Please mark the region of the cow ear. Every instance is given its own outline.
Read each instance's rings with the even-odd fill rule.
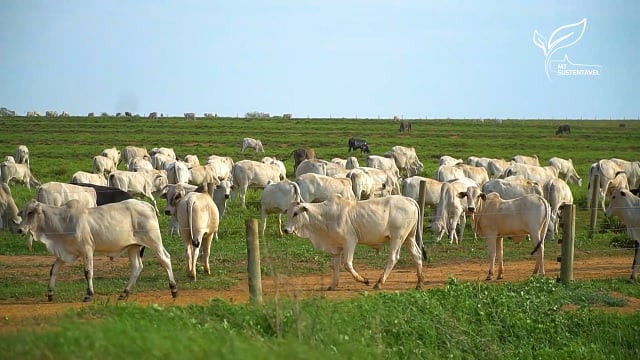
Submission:
[[[479,196],[482,200],[486,200],[486,194],[484,193],[480,193]]]
[[[457,197],[461,199],[465,198],[468,194],[467,192],[459,192],[458,194],[457,192]]]
[[[620,191],[621,196],[626,197],[626,192],[623,190]]]
[[[308,207],[304,205],[301,205],[300,208],[301,212],[306,212],[308,211]]]

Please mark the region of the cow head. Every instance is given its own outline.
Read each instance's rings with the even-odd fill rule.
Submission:
[[[305,236],[300,232],[309,221],[308,213],[308,208],[306,204],[297,202],[293,202],[287,210],[287,220],[285,225],[283,229],[284,233],[289,234],[294,234],[301,237]]]
[[[467,210],[469,213],[473,213],[480,207],[479,202],[486,200],[486,194],[481,192],[480,188],[476,186],[469,186],[465,192],[459,192],[456,196],[461,199],[467,199]]]
[[[166,185],[163,189],[160,197],[167,200],[167,205],[164,211],[165,215],[172,216],[170,215],[175,215],[177,209],[177,205],[180,200],[186,195],[187,191],[182,184],[176,184],[174,185]]]
[[[33,199],[26,203],[22,211],[20,216],[21,220],[17,228],[17,234],[28,234],[28,246],[29,250],[32,250],[32,245],[34,233],[34,227],[37,227],[38,221],[42,216],[43,212],[42,208],[41,203]]]

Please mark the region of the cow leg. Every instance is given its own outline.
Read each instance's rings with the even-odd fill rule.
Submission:
[[[160,263],[167,272],[169,279],[169,285],[171,292],[173,298],[176,298],[177,294],[177,288],[172,269],[170,258],[170,254],[164,248],[161,243],[158,244],[161,245],[154,250],[158,259]]]
[[[126,300],[132,288],[135,284],[142,270],[143,266],[140,254],[140,246],[129,246],[127,250],[131,266],[131,272],[129,282],[117,300]]]
[[[466,215],[464,211],[463,210],[460,214],[459,218],[460,232],[459,242],[457,244],[462,242],[465,228],[466,224]]]
[[[206,274],[211,274],[209,261],[210,257],[210,250],[213,237],[214,233],[210,234],[205,234],[205,235],[201,244],[201,247],[204,252],[203,255],[203,260],[204,270]]]
[[[278,235],[279,237],[283,237],[282,226],[282,218],[281,220],[282,214],[280,213],[277,214],[278,228],[277,226],[278,231]]]
[[[424,279],[422,263],[422,249],[420,249],[416,243],[415,238],[415,233],[414,236],[410,236],[406,238],[404,244],[412,255],[413,259],[416,264],[416,269],[418,282],[415,289],[421,289],[424,282]]]
[[[634,257],[632,265],[632,270],[629,281],[633,283],[634,282],[636,281],[637,271],[638,267],[640,264],[640,241],[637,239],[634,243]]]
[[[345,266],[355,280],[362,283],[369,285],[369,280],[363,277],[354,270],[353,263],[353,258],[355,250],[355,246],[356,242],[353,242],[353,246],[350,241],[347,241],[345,248],[343,248],[343,253],[345,257]]]
[[[487,246],[488,246],[489,262],[489,268],[488,273],[485,279],[486,280],[492,280],[494,274],[494,270],[496,255],[497,237],[491,236],[490,236],[486,238]]]
[[[261,212],[260,227],[260,238],[264,239],[264,236],[266,228],[266,222],[268,215],[267,213],[263,211]]]
[[[186,247],[187,267],[187,274],[191,279],[196,280],[196,276],[197,260],[199,253],[199,249],[194,247],[192,243],[189,241]]]
[[[374,286],[374,289],[380,289],[385,282],[388,276],[393,268],[397,262],[399,258],[402,242],[397,240],[392,240],[390,243],[389,256],[386,263],[383,273]]]
[[[93,276],[93,255],[90,251],[86,257],[85,255],[84,261],[84,273],[87,284],[86,294],[82,302],[86,302],[90,301],[94,294],[93,281],[92,282]]]
[[[331,266],[333,270],[332,279],[332,281],[330,285],[327,289],[329,291],[335,290],[339,282],[339,274],[342,264],[341,265],[342,260],[342,256],[341,252],[339,252],[335,254],[332,254],[332,262]]]
[[[496,239],[497,249],[497,259],[496,259],[498,263],[498,272],[497,279],[502,279],[503,277],[504,270],[503,255],[503,237],[499,235]]]
[[[64,260],[57,258],[53,264],[52,265],[50,271],[50,276],[47,295],[48,301],[52,301],[53,300],[56,278],[58,273],[60,269],[64,264]]]

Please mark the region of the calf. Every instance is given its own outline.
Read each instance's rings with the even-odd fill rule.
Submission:
[[[83,259],[85,277],[87,284],[86,294],[83,301],[90,301],[94,294],[93,281],[93,261],[94,253],[101,253],[113,257],[127,251],[131,265],[131,274],[128,284],[118,298],[122,300],[127,298],[142,269],[142,263],[140,252],[142,247],[150,247],[169,276],[169,286],[173,297],[177,297],[177,289],[171,265],[170,256],[163,245],[157,217],[151,204],[133,199],[91,208],[80,206],[77,200],[71,200],[61,207],[50,206],[34,200],[29,201],[22,211],[22,220],[18,228],[18,233],[32,235],[35,239],[44,243],[49,253],[57,257],[51,268],[48,290],[48,299],[52,302],[57,274],[64,263],[72,263],[79,258]]]
[[[241,151],[243,151],[249,148],[255,150],[256,152],[260,152],[264,153],[264,149],[261,141],[257,139],[248,138],[244,138],[242,144]]]

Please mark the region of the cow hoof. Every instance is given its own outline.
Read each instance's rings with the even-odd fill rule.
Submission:
[[[381,289],[382,286],[380,282],[378,282],[374,285],[373,289]]]
[[[629,278],[628,281],[630,284],[634,284],[636,281],[636,279],[634,278]]]
[[[330,286],[325,290],[329,291],[333,291],[334,289],[334,287],[332,286]]]
[[[83,298],[83,302],[87,302],[91,301],[91,296],[87,295]]]
[[[369,285],[370,283],[368,279],[366,277],[365,279],[364,277],[363,282],[365,285]]]
[[[490,275],[489,275],[484,279],[487,281],[491,281],[492,280],[492,276]]]
[[[498,275],[497,278],[498,280],[503,279],[503,275]]]
[[[53,301],[53,295],[47,295],[47,298],[49,302]]]
[[[178,295],[177,289],[172,289],[171,292],[172,298],[175,298],[173,299],[177,298],[177,293]]]

